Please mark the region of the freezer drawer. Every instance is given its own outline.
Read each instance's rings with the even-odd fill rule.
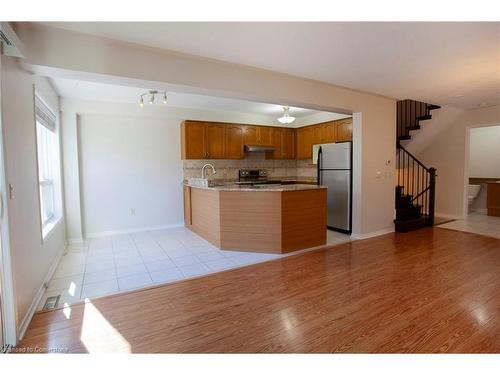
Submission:
[[[351,185],[350,170],[321,170],[321,184],[328,186],[327,197],[327,209],[328,213],[327,226],[343,230],[350,231],[350,201]]]

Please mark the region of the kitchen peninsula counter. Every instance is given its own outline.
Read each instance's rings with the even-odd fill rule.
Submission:
[[[191,186],[184,184],[184,204],[185,226],[219,248],[225,250],[255,251],[259,252],[282,253],[309,248],[326,244],[327,200],[327,187],[305,184],[277,185],[262,185],[258,187],[240,186],[232,184],[207,187]]]

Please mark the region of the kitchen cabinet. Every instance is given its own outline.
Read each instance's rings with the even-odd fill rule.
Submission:
[[[296,130],[296,159],[308,159],[312,158],[312,147],[314,140],[314,136],[315,132],[314,127],[309,126],[307,127],[300,128]]]
[[[272,127],[254,126],[244,126],[244,144],[253,145],[270,145],[272,141],[271,139],[272,133]]]
[[[206,156],[205,126],[205,123],[201,122],[196,122],[186,121],[182,123],[181,132],[181,153],[183,159],[204,159]]]
[[[225,138],[225,152],[226,150],[225,159],[244,159],[244,127],[237,125],[226,125]]]
[[[222,124],[208,124],[205,128],[205,138],[206,158],[211,159],[225,159],[225,139],[226,125]]]
[[[336,142],[349,141],[353,140],[352,139],[352,118],[348,118],[350,119],[337,120],[336,123]]]
[[[225,156],[225,124],[192,121],[186,121],[182,124],[181,131],[181,151],[183,159],[223,159]]]
[[[270,144],[275,147],[275,151],[266,155],[266,159],[294,159],[294,129],[291,129],[274,127],[271,130],[271,140]]]
[[[335,143],[336,139],[336,125],[334,121],[329,121],[331,122],[327,122],[311,126],[313,129],[313,144]]]
[[[321,143],[332,143],[336,141],[336,128],[334,120],[326,123],[321,124]]]
[[[231,123],[210,122],[186,120],[181,124],[181,150],[183,159],[241,159],[245,158],[244,145],[271,145],[275,148],[274,152],[266,154],[266,159],[310,159],[312,155],[312,145],[317,144],[339,142],[352,140],[352,119],[341,119],[295,129],[267,126],[246,125]]]
[[[281,134],[282,138],[282,155],[281,159],[294,159],[295,157],[295,130],[293,129],[283,129]]]

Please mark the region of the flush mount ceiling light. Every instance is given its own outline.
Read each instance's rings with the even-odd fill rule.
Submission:
[[[167,102],[167,96],[166,91],[150,90],[149,91],[140,95],[140,99],[139,104],[142,108],[144,105],[144,96],[149,97],[148,102],[150,104],[154,104],[156,94],[157,95],[163,95],[163,103],[166,104]]]
[[[283,124],[289,124],[295,121],[295,117],[289,115],[289,107],[287,106],[285,107],[283,107],[283,116],[279,118],[278,119],[279,122]]]

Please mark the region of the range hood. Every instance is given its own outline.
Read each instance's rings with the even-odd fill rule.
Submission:
[[[245,145],[244,147],[244,151],[247,152],[271,152],[275,151],[275,147],[271,145]]]

